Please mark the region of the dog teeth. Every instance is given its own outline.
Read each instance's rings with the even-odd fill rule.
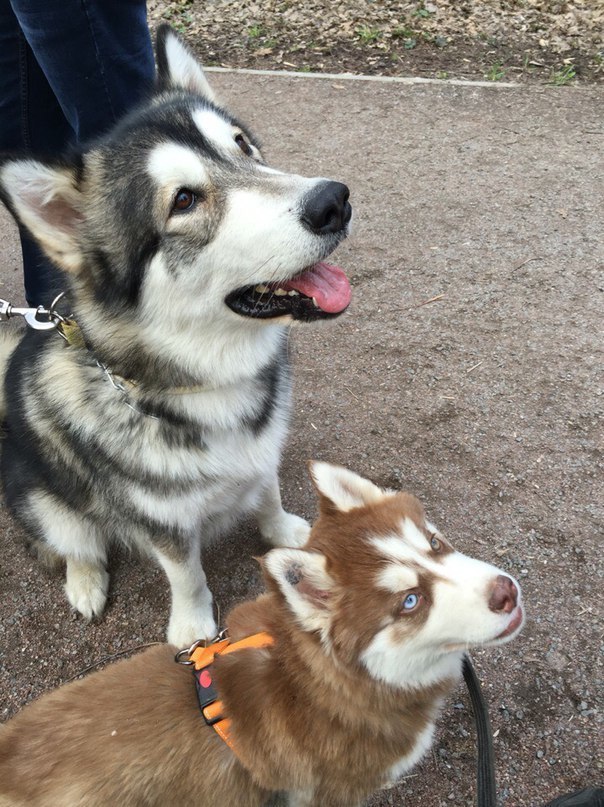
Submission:
[[[317,308],[319,308],[319,306],[316,300],[317,299],[313,297],[312,299],[313,305]]]
[[[293,290],[288,290],[281,288],[271,288],[268,286],[263,284],[259,284],[254,287],[255,292],[259,294],[265,294],[270,293],[276,296],[291,296],[289,297],[299,296],[299,291],[292,289]]]

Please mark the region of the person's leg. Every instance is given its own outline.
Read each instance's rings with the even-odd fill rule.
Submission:
[[[108,130],[121,115],[137,103],[151,89],[154,77],[153,51],[146,21],[146,6],[144,0],[9,0],[0,0],[0,99],[7,99],[4,108],[0,107],[0,147],[6,149],[24,149],[33,154],[58,156],[72,144],[95,137]],[[26,297],[30,305],[49,304],[62,285],[61,276],[26,233],[21,232]],[[18,130],[10,120],[20,120]]]
[[[23,147],[20,99],[21,88],[20,75],[20,30],[18,24],[8,0],[0,0],[0,150],[11,150]]]
[[[45,75],[78,142],[85,141],[105,132],[128,110],[139,102],[152,87],[155,73],[152,45],[146,19],[146,5],[144,0],[10,0],[24,35]]]
[[[52,155],[63,151],[67,142],[73,137],[73,132],[65,119],[60,107],[23,34],[8,0],[0,0],[0,150],[27,153],[36,152]],[[31,306],[50,303],[53,291],[60,283],[60,274],[25,231],[20,229],[26,299]]]

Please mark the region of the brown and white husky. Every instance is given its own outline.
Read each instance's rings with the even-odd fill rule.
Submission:
[[[233,642],[259,632],[269,633],[272,643],[217,656],[211,670],[224,713],[230,721],[234,751],[201,717],[191,670],[174,662],[174,646],[159,646],[49,694],[27,708],[0,731],[0,805],[104,806],[193,804],[253,807],[275,803],[276,797],[295,807],[354,807],[377,788],[407,772],[429,748],[441,703],[458,683],[464,650],[474,645],[499,645],[517,635],[524,619],[519,584],[503,570],[455,551],[447,539],[426,519],[422,506],[413,495],[385,490],[343,468],[319,462],[311,464],[311,474],[319,495],[320,513],[304,549],[273,548],[262,561],[268,592],[233,609],[227,621]]]

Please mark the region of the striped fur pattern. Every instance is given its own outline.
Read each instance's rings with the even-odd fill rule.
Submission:
[[[158,86],[153,96],[102,139],[59,163],[5,157],[0,163],[0,194],[11,211],[64,273],[70,302],[87,347],[68,346],[56,332],[27,332],[10,357],[5,384],[5,437],[0,471],[8,505],[45,556],[52,554],[66,560],[66,593],[71,606],[88,619],[102,614],[109,586],[106,562],[109,545],[115,540],[154,556],[168,575],[173,597],[167,639],[180,646],[215,633],[211,596],[200,561],[200,546],[231,527],[243,514],[255,513],[263,537],[272,544],[301,545],[309,535],[307,522],[282,510],[277,473],[287,428],[290,382],[286,340],[290,323],[338,315],[349,302],[347,281],[341,271],[322,262],[348,234],[351,213],[346,186],[321,178],[309,179],[268,168],[252,134],[218,103],[198,63],[175,34],[165,26],[158,33]],[[4,358],[15,347],[12,343],[0,352]]]

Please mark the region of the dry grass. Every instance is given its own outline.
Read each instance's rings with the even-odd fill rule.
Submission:
[[[403,3],[390,0],[346,0],[338,3],[316,0],[300,3],[289,0],[207,0],[203,3],[198,0],[149,0],[151,23],[168,20],[192,42],[206,63],[235,66],[411,75],[431,75],[435,77],[485,77],[492,80],[533,79],[561,84],[583,81],[601,81],[604,77],[604,0],[575,0],[569,3],[546,0],[423,0]]]

